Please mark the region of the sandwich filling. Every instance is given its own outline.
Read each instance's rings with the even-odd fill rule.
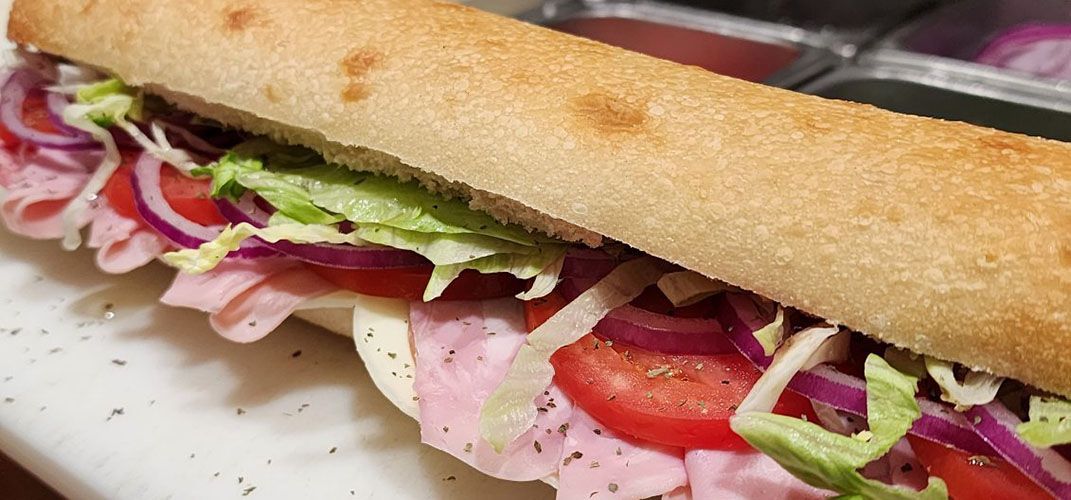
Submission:
[[[320,308],[353,310],[353,336],[374,380],[399,407],[420,420],[423,440],[498,478],[556,481],[560,498],[614,497],[719,498],[776,494],[809,497],[837,494],[856,498],[968,498],[995,491],[1008,498],[1071,497],[1071,402],[1029,386],[887,345],[618,244],[586,249],[500,222],[460,201],[431,193],[419,185],[328,163],[315,151],[254,136],[188,114],[123,82],[35,54],[25,54],[27,62],[10,74],[0,93],[0,182],[6,190],[0,213],[11,232],[34,238],[61,239],[64,248],[95,247],[100,269],[121,274],[157,259],[179,270],[162,302],[208,311],[213,328],[228,339],[247,343],[264,337],[295,311]]]

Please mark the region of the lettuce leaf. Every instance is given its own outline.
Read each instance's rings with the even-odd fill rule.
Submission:
[[[140,113],[141,99],[120,81],[115,79],[82,86],[78,92],[77,102],[65,107],[63,111],[63,121],[70,126],[86,132],[104,146],[105,154],[93,174],[82,189],[63,210],[62,216],[64,231],[63,248],[73,250],[79,247],[82,242],[78,221],[82,220],[84,214],[90,207],[90,201],[100,192],[119,166],[121,162],[121,156],[114,138],[107,128],[116,123],[127,123],[126,116]]]
[[[188,274],[200,274],[215,268],[229,253],[238,249],[243,241],[254,236],[271,243],[284,240],[299,243],[316,243],[361,244],[360,239],[351,233],[341,233],[335,226],[299,224],[283,224],[260,228],[244,223],[226,227],[215,240],[204,243],[195,249],[185,249],[166,253],[161,257],[164,262]]]
[[[527,336],[526,342],[518,351],[505,377],[484,402],[480,410],[479,423],[480,436],[499,452],[532,427],[538,414],[534,399],[551,384],[555,370],[549,360],[557,350],[582,338],[610,311],[632,301],[647,287],[657,282],[664,272],[653,257],[642,257],[624,262],[593,286],[563,308]]]
[[[521,293],[518,297],[527,300],[543,297],[551,292],[556,284],[562,261],[566,249],[562,247],[548,247],[548,249],[531,255],[515,254],[495,254],[474,260],[457,264],[436,266],[423,296],[423,300],[429,301],[441,295],[448,285],[466,269],[473,269],[483,274],[498,273],[509,273],[521,279],[536,278],[535,282],[529,291]]]
[[[356,224],[377,224],[410,231],[441,234],[479,234],[527,246],[559,243],[554,240],[533,235],[519,227],[501,224],[488,215],[473,210],[460,200],[447,200],[428,191],[415,182],[402,182],[392,178],[353,170],[340,165],[327,163],[308,150],[290,146],[274,146],[261,140],[242,144],[215,163],[199,170],[197,174],[211,174],[213,178],[213,196],[239,197],[246,189],[252,190],[292,218],[302,221],[300,213],[292,213],[299,204],[311,204],[322,211],[338,214]],[[292,191],[283,190],[282,183],[291,185]]]
[[[917,386],[917,378],[899,372],[877,355],[871,354],[865,362],[865,375],[867,383],[867,403],[869,430],[853,436],[845,436],[828,431],[815,424],[795,418],[768,413],[750,412],[738,414],[731,419],[731,428],[754,447],[771,457],[792,474],[811,485],[842,493],[842,498],[947,499],[947,489],[942,479],[931,476],[926,489],[920,492],[865,478],[858,470],[886,454],[907,432],[922,413],[914,397]]]
[[[1071,402],[1061,399],[1032,396],[1029,405],[1029,421],[1020,424],[1017,428],[1018,434],[1026,441],[1033,446],[1042,448],[1071,443]]]
[[[753,332],[753,336],[763,348],[765,356],[772,356],[780,345],[784,336],[784,309],[778,304],[775,318],[772,322],[761,328]]]
[[[87,106],[86,116],[101,127],[107,128],[127,118],[140,119],[143,102],[138,91],[118,79],[113,78],[81,86],[76,93],[76,103]]]
[[[433,194],[414,182],[403,182],[388,177],[357,171],[325,161],[313,151],[301,147],[283,146],[266,139],[254,139],[235,147],[215,163],[194,170],[193,174],[212,176],[212,196],[237,198],[251,190],[276,208],[271,220],[271,226],[294,224],[327,225],[348,221],[355,225],[353,237],[367,242],[413,251],[429,259],[436,267],[424,295],[426,300],[436,299],[463,270],[471,269],[484,273],[508,272],[522,279],[537,278],[532,288],[520,296],[527,299],[542,296],[552,291],[561,267],[560,262],[567,247],[559,241],[531,234],[518,226],[501,224],[488,215],[471,209],[461,200],[448,200]]]
[[[953,363],[925,356],[924,365],[927,372],[941,389],[941,400],[955,404],[956,411],[964,411],[975,405],[984,405],[994,400],[1005,378],[983,372],[971,371],[965,376],[962,383],[958,381],[953,371]]]

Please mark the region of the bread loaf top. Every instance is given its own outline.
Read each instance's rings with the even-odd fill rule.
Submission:
[[[145,0],[16,0],[8,32],[15,41],[108,70],[129,82],[163,92],[200,112],[343,156],[371,155],[490,200],[491,213],[573,239],[602,235],[902,347],[983,369],[1071,397],[1071,324],[1066,320],[1071,299],[1071,145],[966,125],[904,115],[743,82],[443,2],[420,0]]]

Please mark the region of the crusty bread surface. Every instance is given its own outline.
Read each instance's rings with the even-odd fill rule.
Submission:
[[[15,41],[109,70],[133,84],[147,85],[208,115],[240,117],[228,121],[345,157],[367,153],[400,172],[424,171],[424,181],[487,194],[499,215],[573,239],[594,239],[597,233],[911,350],[959,362],[1071,396],[1071,178],[1071,145],[812,97],[727,78],[442,2],[419,0],[16,0],[8,32]],[[510,212],[522,205],[537,218]]]

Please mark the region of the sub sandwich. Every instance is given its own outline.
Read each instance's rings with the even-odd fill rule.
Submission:
[[[19,46],[0,92],[0,182],[7,191],[0,212],[11,233],[95,249],[101,270],[121,273],[157,260],[178,269],[163,303],[206,311],[216,331],[235,342],[255,342],[293,314],[352,337],[375,383],[403,411],[420,421],[422,440],[497,478],[549,481],[563,498],[756,498],[773,497],[916,498],[1071,498],[1071,355],[1071,145],[957,123],[904,115],[743,82],[444,2],[425,0],[15,0],[8,35]]]

